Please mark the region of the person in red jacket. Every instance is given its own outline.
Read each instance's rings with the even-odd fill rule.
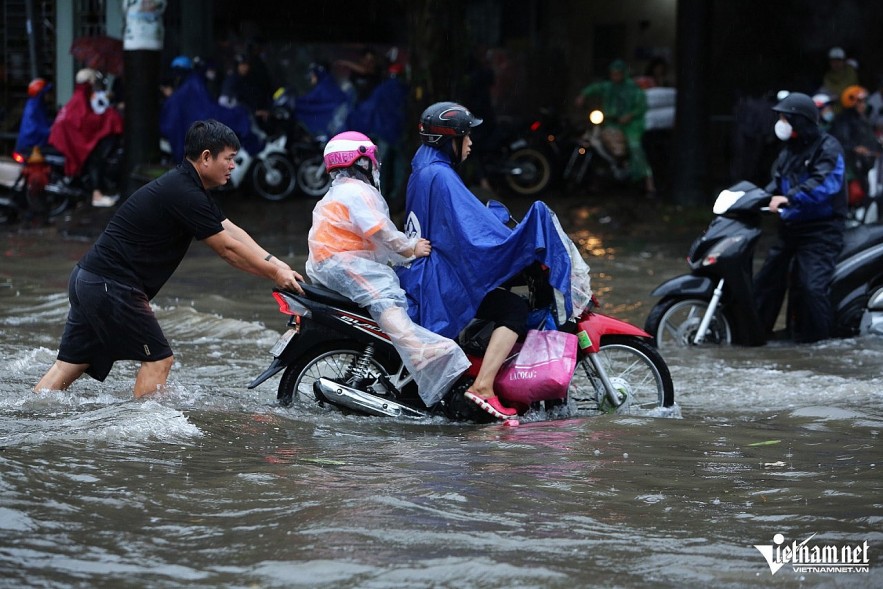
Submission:
[[[117,188],[119,178],[109,178],[105,163],[121,139],[124,121],[118,111],[110,105],[107,96],[97,85],[98,75],[96,71],[88,68],[78,71],[73,96],[60,110],[50,130],[49,144],[65,156],[65,176],[74,177],[86,173],[92,190],[92,206],[109,207],[115,205],[119,197],[104,193]]]

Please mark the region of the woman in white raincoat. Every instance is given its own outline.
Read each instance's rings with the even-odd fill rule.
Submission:
[[[310,279],[340,293],[369,310],[372,317],[388,335],[417,384],[420,397],[428,407],[438,402],[453,383],[469,366],[469,361],[455,342],[416,325],[408,316],[406,296],[391,265],[400,265],[431,254],[431,245],[426,239],[409,238],[395,227],[389,216],[388,207],[379,190],[379,163],[376,146],[365,135],[355,132],[344,132],[332,138],[324,148],[325,167],[333,179],[330,190],[316,205],[308,238],[309,252],[306,270]]]

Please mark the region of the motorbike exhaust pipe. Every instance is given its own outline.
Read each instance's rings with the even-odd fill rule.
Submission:
[[[415,419],[429,419],[429,413],[399,403],[390,399],[381,398],[323,377],[316,380],[313,385],[316,398],[337,406],[346,408],[356,412],[369,415]]]

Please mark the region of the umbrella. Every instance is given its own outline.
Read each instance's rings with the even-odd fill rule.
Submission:
[[[121,76],[124,70],[123,45],[121,40],[106,36],[76,38],[71,46],[70,52],[76,60],[81,62],[87,67],[115,76]]]

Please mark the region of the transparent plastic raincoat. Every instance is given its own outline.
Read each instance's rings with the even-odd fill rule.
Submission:
[[[415,258],[404,256],[402,252],[412,252],[418,238],[409,238],[395,227],[389,216],[388,206],[378,190],[353,176],[348,168],[333,171],[334,179],[328,194],[316,204],[308,237],[309,253],[306,270],[310,279],[340,293],[366,308],[391,339],[409,372],[414,376],[420,397],[428,407],[438,402],[453,383],[470,365],[462,350],[451,340],[416,325],[408,316],[406,296],[391,265],[406,264]]]

